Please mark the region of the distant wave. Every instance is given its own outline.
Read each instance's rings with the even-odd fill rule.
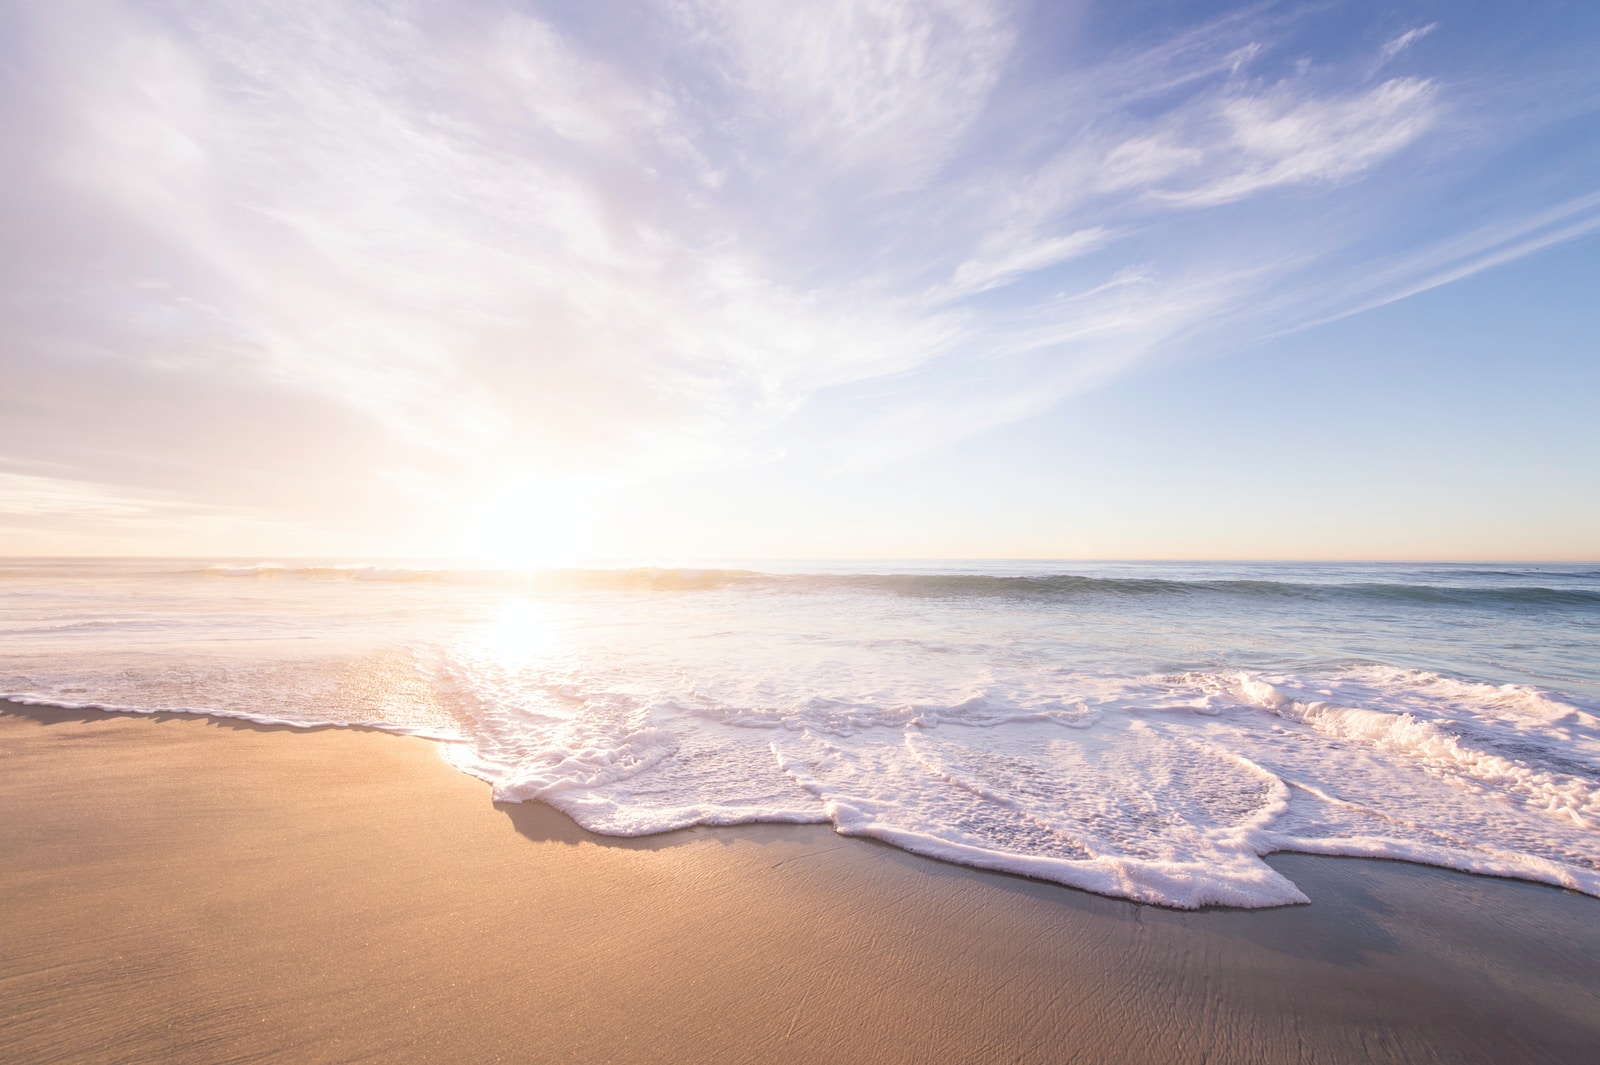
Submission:
[[[567,586],[685,590],[746,586],[793,592],[851,590],[915,597],[948,598],[983,598],[1178,597],[1222,596],[1261,599],[1332,599],[1496,606],[1600,606],[1600,590],[1521,586],[1427,584],[1281,582],[1255,579],[1187,581],[1145,577],[1115,578],[1068,574],[1016,576],[971,574],[772,574],[749,570],[629,569],[553,571],[544,578]]]
[[[390,567],[360,564],[295,566],[273,563],[260,563],[248,565],[212,565],[196,572],[207,577],[237,577],[270,578],[288,577],[339,580],[406,581],[426,581],[439,580],[450,572],[442,569],[407,567]]]
[[[735,584],[788,579],[744,570],[637,567],[617,569],[587,569],[499,570],[495,569],[400,566],[257,563],[248,565],[220,564],[186,572],[211,578],[291,579],[337,581],[413,582],[441,582],[502,585],[559,589],[603,589],[690,590],[716,588]]]
[[[580,568],[519,571],[360,565],[293,566],[265,562],[251,565],[213,565],[197,572],[209,577],[289,578],[322,580],[507,584],[530,589],[591,590],[705,591],[736,587],[791,593],[854,591],[931,598],[969,598],[1186,597],[1225,596],[1230,598],[1337,600],[1496,607],[1600,607],[1600,588],[1557,588],[1535,585],[1466,584],[1445,582],[1435,584],[1368,582],[1332,583],[1251,579],[1181,580],[1146,577],[1094,577],[1067,573],[1039,575],[994,575],[957,573],[772,573],[749,569],[664,567]],[[1484,573],[1490,578],[1514,574]]]

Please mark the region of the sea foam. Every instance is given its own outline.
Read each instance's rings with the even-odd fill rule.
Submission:
[[[1600,727],[1591,693],[1599,689],[1589,571],[1397,573],[1380,569],[993,573],[790,572],[724,568],[497,575],[435,567],[323,563],[11,569],[0,586],[0,688],[22,699],[117,710],[204,713],[289,725],[366,725],[438,740],[451,764],[490,783],[496,801],[549,803],[595,833],[624,836],[756,821],[817,822],[940,859],[1167,906],[1273,906],[1307,900],[1261,857],[1279,850],[1401,858],[1600,893]],[[1507,645],[1527,647],[1520,670],[1506,670]]]

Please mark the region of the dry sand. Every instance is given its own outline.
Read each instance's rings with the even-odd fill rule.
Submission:
[[[494,806],[486,786],[447,767],[430,743],[368,732],[287,730],[168,714],[150,718],[0,705],[0,1062],[15,1063],[284,1061],[1089,1062],[1600,1062],[1600,901],[1550,888],[1386,862],[1283,856],[1271,860],[1313,897],[1312,906],[1266,911],[1173,912],[930,861],[814,826],[692,830],[638,841],[595,838],[543,805]]]

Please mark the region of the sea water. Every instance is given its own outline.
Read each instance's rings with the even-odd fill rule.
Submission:
[[[500,572],[437,565],[147,560],[0,560],[0,694],[31,702],[135,712],[180,711],[305,726],[361,724],[437,740],[450,763],[490,783],[496,801],[549,803],[595,833],[625,836],[756,821],[818,822],[934,857],[1162,905],[1270,906],[1305,900],[1296,886],[1260,860],[1275,850],[1390,857],[1600,892],[1600,567],[1577,565],[866,562]]]

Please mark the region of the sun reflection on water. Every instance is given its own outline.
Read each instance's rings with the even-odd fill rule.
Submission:
[[[508,665],[553,655],[565,646],[563,621],[553,604],[526,597],[508,598],[487,622],[473,634],[469,642],[485,655]]]

